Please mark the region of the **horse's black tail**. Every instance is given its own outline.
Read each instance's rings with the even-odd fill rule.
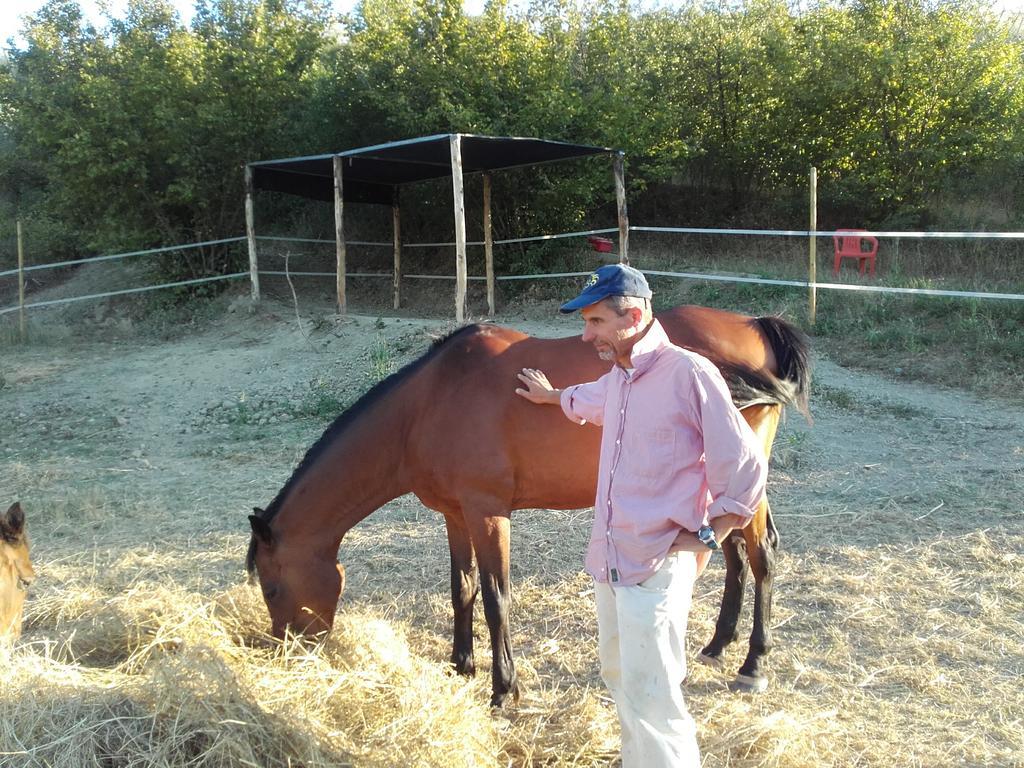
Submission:
[[[797,327],[777,316],[754,317],[754,322],[766,337],[775,356],[780,378],[793,386],[790,402],[810,420],[809,401],[811,377],[810,346],[808,337]]]
[[[783,405],[793,405],[810,420],[808,402],[811,376],[809,348],[809,342],[805,334],[790,323],[775,316],[751,318],[750,323],[755,325],[765,337],[774,355],[778,369],[778,375],[716,360],[728,384],[735,404],[741,409],[756,404]]]

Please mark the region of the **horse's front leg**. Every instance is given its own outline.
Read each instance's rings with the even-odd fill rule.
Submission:
[[[519,696],[518,685],[514,666],[509,625],[509,616],[511,605],[511,588],[509,566],[510,519],[507,511],[495,514],[479,514],[472,511],[481,507],[466,505],[463,509],[478,561],[484,609],[490,635],[492,654],[492,707],[501,707],[510,694],[517,703]]]
[[[473,613],[475,600],[479,590],[477,578],[477,569],[472,541],[461,515],[461,511],[445,514],[451,562],[451,594],[454,617],[454,634],[451,661],[457,673],[462,675],[471,676],[475,674],[475,668],[473,646]]]
[[[755,536],[753,531],[745,531],[746,546],[751,570],[755,580],[754,608],[748,655],[739,670],[732,687],[742,692],[761,692],[767,688],[768,680],[761,662],[772,648],[771,612],[775,571],[776,553],[779,543],[778,533],[771,518],[771,512],[767,510],[766,529],[761,536]]]

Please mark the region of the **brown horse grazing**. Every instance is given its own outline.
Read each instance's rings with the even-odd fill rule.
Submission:
[[[0,519],[0,638],[16,638],[20,635],[23,607],[28,587],[34,579],[35,575],[30,559],[24,516],[19,503],[14,503]]]
[[[579,337],[544,341],[498,326],[470,325],[437,342],[429,352],[379,384],[340,416],[314,445],[267,509],[249,517],[253,533],[246,562],[250,575],[257,571],[276,637],[287,629],[312,635],[330,629],[344,582],[344,568],[336,562],[339,545],[348,530],[388,501],[409,492],[445,517],[450,551],[454,634],[452,662],[459,674],[474,674],[472,619],[474,601],[481,587],[492,652],[492,705],[501,706],[508,695],[518,696],[508,621],[510,605],[509,544],[511,511],[524,508],[575,509],[594,504],[601,430],[573,424],[556,408],[538,408],[514,393],[523,367],[542,369],[556,388],[596,379],[610,368]],[[769,451],[784,404],[795,404],[806,412],[809,376],[807,343],[799,331],[776,317],[752,318],[691,305],[657,315],[674,342],[711,358],[723,372],[749,424]],[[718,661],[725,646],[734,640],[748,562],[756,581],[754,616],[749,652],[736,680],[741,687],[759,691],[766,683],[760,660],[771,646],[770,613],[774,555],[779,541],[766,501],[749,525],[723,542],[727,569],[725,592],[713,640],[703,651],[704,660]]]

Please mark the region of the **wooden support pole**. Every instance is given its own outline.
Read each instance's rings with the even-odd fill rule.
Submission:
[[[809,228],[810,232],[809,241],[809,323],[813,326],[816,321],[816,240],[817,218],[816,209],[817,187],[817,176],[816,167],[810,167],[809,202],[810,209]]]
[[[399,190],[397,186],[393,188],[392,212],[393,226],[394,256],[393,289],[393,308],[396,310],[400,308],[401,298],[401,248],[400,205]]]
[[[493,246],[491,212],[491,176],[488,172],[483,177],[483,222],[485,257],[485,264],[487,293],[488,315],[493,317],[495,313],[495,280],[493,254]]]
[[[336,242],[336,270],[337,310],[338,314],[346,314],[347,310],[346,283],[346,245],[344,235],[344,216],[342,176],[343,160],[341,156],[335,155],[333,159],[334,193],[335,230]]]
[[[17,244],[18,276],[19,318],[19,329],[21,342],[25,343],[27,336],[25,305],[24,255],[22,223],[20,219],[16,221]]]
[[[254,220],[254,196],[253,173],[250,165],[245,166],[245,214],[251,285],[251,297],[253,302],[258,302],[260,298],[260,291]]]
[[[450,139],[456,248],[456,294],[455,298],[456,316],[456,321],[460,323],[464,321],[465,313],[467,278],[466,249],[466,228],[460,134],[452,134]]]
[[[624,153],[618,151],[613,157],[613,166],[618,214],[619,242],[619,263],[629,264],[628,245],[629,228],[624,175]]]

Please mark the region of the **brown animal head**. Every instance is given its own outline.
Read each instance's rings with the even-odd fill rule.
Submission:
[[[25,518],[19,503],[15,503],[0,518],[0,637],[19,637],[21,630],[23,607],[28,587],[36,577],[29,557],[28,539],[25,528]]]
[[[272,622],[272,634],[277,638],[283,638],[286,631],[307,635],[315,635],[327,632],[331,629],[337,604],[345,585],[345,569],[328,553],[319,553],[306,542],[284,540],[274,532],[260,509],[255,509],[256,514],[249,516],[252,533],[247,563],[250,576],[256,572]]]

